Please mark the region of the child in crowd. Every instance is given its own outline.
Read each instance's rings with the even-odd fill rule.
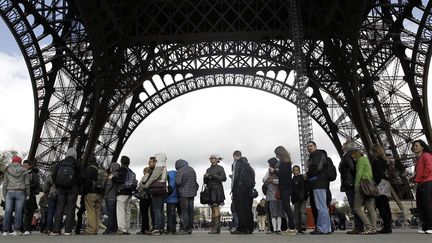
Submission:
[[[304,234],[304,231],[306,231],[306,202],[307,196],[306,183],[302,174],[300,174],[300,168],[298,165],[294,165],[292,171],[294,176],[292,180],[293,182],[293,191],[292,195],[291,200],[294,205],[294,215],[296,224],[296,228],[299,233]]]

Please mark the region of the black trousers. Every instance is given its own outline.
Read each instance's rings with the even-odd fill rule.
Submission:
[[[29,200],[26,200],[24,209],[23,218],[23,230],[31,232],[33,229],[32,223],[33,219],[33,214],[34,216],[35,209],[37,209],[36,197],[33,195],[31,195]]]
[[[242,189],[236,189],[238,190],[233,190],[233,199],[235,207],[235,211],[237,212],[239,220],[237,230],[245,232],[252,233],[254,229],[254,224],[252,208],[253,198],[249,196],[249,191]]]
[[[72,233],[72,229],[75,222],[75,206],[77,198],[77,192],[76,188],[74,189],[66,190],[58,189],[57,194],[57,205],[56,210],[54,227],[53,232],[60,233],[61,228],[64,214],[66,215],[65,222],[65,233]]]
[[[149,213],[150,211],[150,215],[152,224],[152,229],[154,226],[154,215],[152,201],[151,199],[142,199],[139,204],[140,208],[141,220],[142,224],[141,225],[141,232],[149,231],[150,229],[150,222]]]
[[[422,222],[422,230],[432,230],[432,180],[431,182],[427,182],[420,184],[417,186],[416,195],[416,201],[418,212]]]
[[[380,197],[375,198],[376,207],[378,208],[379,212],[380,215],[383,221],[384,228],[387,229],[391,229],[392,225],[392,217],[388,199],[387,196],[383,195],[378,196]]]

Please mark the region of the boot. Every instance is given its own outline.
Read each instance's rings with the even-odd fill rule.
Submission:
[[[216,221],[215,217],[212,215],[211,230],[211,231],[207,233],[211,234],[217,234]]]
[[[215,218],[216,230],[217,234],[220,234],[221,226],[221,217],[220,215]]]

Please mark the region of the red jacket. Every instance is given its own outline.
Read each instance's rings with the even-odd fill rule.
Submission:
[[[417,160],[417,162],[415,168],[415,172],[416,172],[414,181],[419,184],[427,182],[432,181],[432,154],[430,153],[424,152]]]

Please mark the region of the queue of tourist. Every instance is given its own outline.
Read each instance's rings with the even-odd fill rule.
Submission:
[[[2,236],[32,235],[31,221],[38,206],[36,195],[43,191],[38,205],[42,216],[40,231],[52,236],[79,234],[94,235],[101,233],[105,235],[127,235],[131,234],[130,225],[131,201],[133,197],[138,198],[142,225],[137,234],[157,236],[167,234],[189,235],[194,231],[194,199],[199,194],[200,202],[211,207],[211,228],[208,234],[220,234],[222,225],[220,207],[224,204],[226,197],[224,191],[223,182],[230,180],[232,203],[231,209],[235,225],[229,233],[234,234],[251,234],[256,230],[252,202],[258,195],[255,185],[255,171],[247,159],[239,150],[233,152],[233,162],[230,168],[224,168],[218,163],[223,159],[217,153],[209,156],[210,166],[202,177],[204,186],[200,192],[196,173],[186,160],[180,159],[175,162],[175,170],[167,171],[167,156],[163,153],[159,153],[149,158],[148,165],[143,171],[143,176],[139,179],[130,168],[130,157],[122,156],[119,163],[113,161],[107,169],[98,164],[96,157],[92,155],[83,167],[78,161],[76,149],[70,148],[67,152],[65,158],[52,166],[50,174],[41,185],[35,161],[23,160],[15,155],[5,170],[3,184],[4,210]],[[306,144],[309,155],[306,174],[301,174],[300,166],[293,166],[289,152],[281,145],[274,150],[275,156],[267,160],[268,169],[262,179],[263,185],[261,189],[265,195],[256,208],[258,231],[265,231],[267,221],[270,234],[297,235],[306,233],[306,200],[310,201],[315,228],[308,233],[315,235],[331,234],[333,230],[328,208],[331,200],[330,182],[336,179],[336,169],[326,151],[317,148],[315,142],[311,141]],[[341,186],[340,190],[345,193],[354,215],[354,228],[346,233],[365,235],[392,233],[392,221],[389,203],[391,192],[389,161],[382,146],[374,144],[368,152],[369,158],[349,140],[343,144],[344,154],[338,168]],[[423,140],[417,140],[412,143],[412,150],[417,156],[413,181],[417,184],[416,195],[417,208],[421,222],[421,228],[417,233],[432,234],[432,151]],[[102,205],[107,215],[106,227],[104,231],[100,232]],[[376,208],[383,222],[383,227],[378,230]],[[87,218],[84,232],[81,232],[84,212]],[[282,217],[287,220],[287,230],[282,230]],[[76,210],[78,195],[81,195],[78,210]],[[177,228],[177,215],[180,221]],[[227,179],[226,170],[230,172]]]

